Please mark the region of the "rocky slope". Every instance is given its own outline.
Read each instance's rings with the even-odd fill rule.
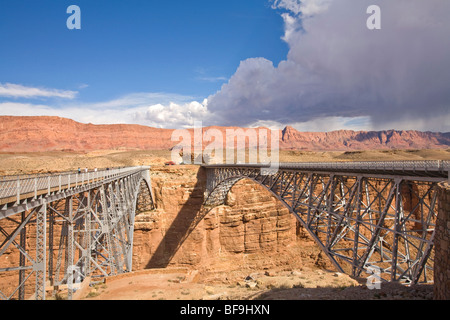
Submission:
[[[179,143],[171,140],[173,129],[160,129],[137,125],[104,125],[82,124],[69,119],[54,117],[24,117],[0,116],[0,152],[36,152],[59,151],[126,150],[166,150]],[[279,144],[281,149],[300,150],[356,150],[446,148],[450,146],[450,133],[441,133],[410,131],[397,131],[393,130],[373,132],[342,130],[330,132],[300,132],[289,126],[279,132],[280,139]],[[227,127],[213,127],[223,133],[224,138]]]

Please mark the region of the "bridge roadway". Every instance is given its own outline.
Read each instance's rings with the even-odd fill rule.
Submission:
[[[357,162],[281,163],[271,169],[269,165],[249,164],[212,164],[203,166],[206,171],[207,181],[205,196],[205,205],[212,207],[225,204],[228,192],[240,179],[249,179],[263,186],[284,204],[322,249],[337,269],[357,277],[362,276],[362,271],[377,281],[397,281],[408,284],[423,282],[431,282],[433,278],[433,244],[438,204],[438,183],[449,179],[450,161],[390,161],[388,162]]]

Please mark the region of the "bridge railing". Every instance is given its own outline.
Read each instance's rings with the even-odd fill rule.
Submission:
[[[40,195],[45,194],[49,194],[52,192],[58,192],[91,183],[98,182],[134,172],[140,170],[149,169],[149,167],[128,167],[126,168],[114,168],[110,170],[104,170],[84,172],[68,172],[45,175],[35,175],[9,176],[0,178],[0,201],[13,198],[17,204],[21,199],[30,198],[36,198]]]
[[[370,170],[387,170],[410,171],[448,172],[450,169],[450,161],[430,160],[425,161],[372,161],[338,162],[323,162],[291,163],[283,163],[279,165],[285,168],[288,167],[299,168],[297,167],[306,168],[336,169],[347,169]]]
[[[438,172],[447,173],[450,169],[450,161],[444,160],[428,160],[424,161],[372,161],[326,162],[299,162],[279,163],[279,168],[313,169],[350,170],[367,170],[400,171],[411,171]],[[261,167],[270,166],[267,164],[253,164],[219,164],[203,165],[206,167]]]

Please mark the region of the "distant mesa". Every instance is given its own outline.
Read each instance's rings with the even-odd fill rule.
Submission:
[[[66,118],[42,116],[40,117],[0,116],[0,152],[31,152],[62,151],[83,152],[97,150],[168,150],[178,143],[171,140],[173,129],[163,129],[131,124],[97,125],[80,123]],[[279,144],[280,149],[289,150],[330,151],[347,151],[393,149],[423,149],[446,148],[450,147],[450,133],[393,130],[381,131],[363,131],[341,130],[329,132],[300,132],[289,125],[278,133],[280,138]],[[225,133],[226,127],[215,127]]]

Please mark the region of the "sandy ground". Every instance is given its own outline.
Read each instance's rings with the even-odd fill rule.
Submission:
[[[75,170],[79,167],[92,169],[96,168],[100,169],[110,167],[153,165],[162,165],[167,161],[171,161],[171,152],[167,150],[145,151],[129,151],[103,150],[86,153],[62,152],[34,153],[0,153],[0,176],[3,175],[58,172]],[[279,155],[280,162],[353,161],[386,161],[409,160],[450,160],[450,149],[433,149],[431,150],[392,150],[358,151],[313,152],[301,151],[281,151]]]
[[[81,300],[229,300],[431,300],[433,296],[433,285],[419,285],[408,287],[399,284],[387,283],[380,284],[380,288],[369,289],[366,285],[366,280],[357,281],[344,274],[333,271],[305,268],[288,271],[277,271],[261,270],[248,273],[224,273],[202,276],[193,271],[179,269],[169,270],[146,270],[130,274],[123,277],[106,279],[106,283],[100,283],[91,287],[90,291]]]

